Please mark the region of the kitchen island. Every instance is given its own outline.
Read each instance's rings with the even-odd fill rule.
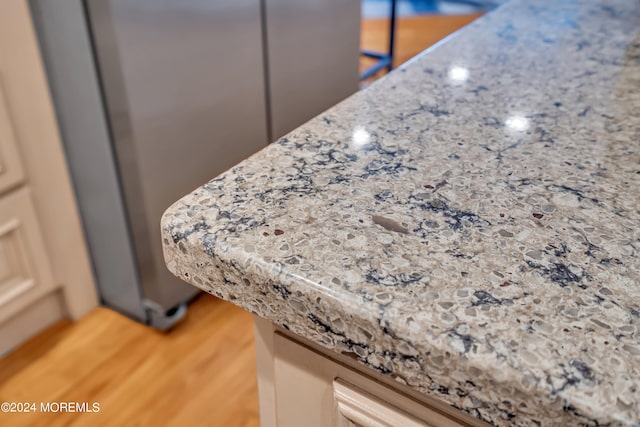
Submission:
[[[512,0],[390,74],[175,203],[163,216],[164,253],[169,270],[185,281],[256,314],[263,423],[287,422],[284,408],[306,405],[303,391],[281,393],[301,400],[278,401],[282,377],[306,370],[278,364],[279,353],[310,356],[289,358],[288,365],[318,356],[367,376],[412,401],[410,406],[367,389],[360,393],[372,405],[390,403],[411,419],[432,425],[452,425],[426,419],[408,407],[419,402],[463,425],[484,422],[496,425],[638,425],[640,421],[640,62],[640,3],[633,1],[534,1]],[[346,415],[343,388],[356,381],[331,373],[336,422],[366,422]],[[461,411],[458,419],[443,404]],[[360,382],[355,391],[368,388]]]

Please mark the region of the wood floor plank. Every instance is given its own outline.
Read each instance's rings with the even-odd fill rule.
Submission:
[[[246,375],[256,376],[252,330],[243,333],[244,337],[235,345],[227,350],[230,361],[225,363],[221,358],[218,364],[209,364],[211,374],[216,376],[217,382],[202,382],[196,386],[199,399],[191,400],[179,411],[174,416],[167,425],[177,427],[183,425],[184,420],[189,420],[193,423],[198,421],[193,418],[193,414],[209,413],[217,425],[258,425],[258,414],[257,407],[253,403],[257,401],[257,390],[253,384],[247,383],[244,379]],[[219,399],[223,395],[237,402],[243,402],[235,408],[228,408],[224,401]],[[229,367],[220,373],[220,363]]]
[[[218,418],[231,422],[229,413],[242,425],[258,426],[257,391],[251,315],[234,306],[203,294],[190,308],[186,319],[170,333],[159,333],[107,309],[98,309],[76,324],[66,326],[66,332],[55,331],[57,336],[63,335],[53,348],[14,375],[3,374],[9,379],[0,384],[0,399],[17,400],[16,396],[33,401],[100,402],[100,413],[0,414],[0,425],[37,427],[138,425],[149,426],[177,425],[187,420],[192,421],[184,425],[219,425],[206,421]],[[23,348],[33,350],[36,342],[46,343],[51,341],[37,337]],[[211,402],[224,402],[218,407],[225,413],[213,415]],[[21,347],[13,357],[20,357]],[[73,365],[77,368],[73,376]]]
[[[224,302],[224,309],[217,318],[207,323],[206,329],[211,331],[207,341],[197,341],[190,344],[175,342],[176,351],[172,347],[164,348],[162,353],[155,354],[122,385],[130,396],[135,396],[135,403],[121,392],[112,394],[113,399],[105,402],[105,406],[111,406],[118,409],[118,413],[109,418],[110,422],[125,425],[163,425],[177,412],[194,398],[200,399],[200,390],[208,383],[223,383],[229,371],[237,371],[242,373],[240,381],[255,385],[255,378],[247,367],[255,364],[255,358],[251,344],[251,337],[247,339],[249,346],[245,346],[244,358],[238,357],[237,336],[245,330],[251,333],[251,317]],[[236,403],[231,390],[223,390],[216,397],[217,401],[232,405]],[[211,414],[207,413],[190,414],[196,419],[204,420]],[[160,367],[162,367],[162,376],[152,376]],[[188,354],[180,350],[185,344],[190,349]]]
[[[72,331],[56,346],[26,367],[22,369],[19,375],[10,378],[0,385],[0,401],[27,401],[31,399],[44,400],[54,400],[76,384],[77,380],[91,374],[102,362],[110,357],[120,349],[127,346],[144,333],[146,328],[139,324],[128,325],[131,321],[109,310],[97,309],[84,318],[82,322],[78,322],[70,327]],[[127,334],[121,334],[119,330],[127,328]],[[21,348],[17,351],[23,352]]]
[[[0,384],[7,382],[12,376],[17,375],[25,368],[26,368],[52,350],[63,338],[68,331],[71,324],[71,320],[61,320],[47,329],[47,333],[38,335],[21,346],[19,351],[14,351],[5,356],[0,364]]]

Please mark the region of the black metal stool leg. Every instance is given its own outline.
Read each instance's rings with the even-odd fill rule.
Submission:
[[[375,63],[361,74],[360,79],[364,80],[374,75],[379,71],[385,68],[390,72],[393,68],[393,61],[395,37],[395,32],[397,17],[397,0],[391,0],[390,21],[390,30],[388,52],[386,53],[382,53],[365,50],[361,51],[361,55],[364,56],[377,59],[376,63]]]
[[[396,22],[397,4],[397,0],[391,0],[390,23],[390,32],[388,53],[389,59],[389,63],[387,67],[389,73],[393,68],[394,50],[395,32]]]

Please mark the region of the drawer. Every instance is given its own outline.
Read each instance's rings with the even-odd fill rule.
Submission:
[[[54,288],[54,282],[48,257],[28,188],[22,188],[0,198],[0,322],[5,320],[24,308]]]
[[[395,426],[410,427],[432,427],[426,421],[422,421],[415,418],[405,412],[383,400],[372,395],[338,378],[333,383],[333,387],[336,412],[336,427],[391,427]],[[458,426],[460,424],[451,424]]]
[[[24,180],[24,172],[19,158],[15,131],[11,119],[10,110],[4,94],[2,76],[0,73],[0,194],[4,193]]]
[[[391,427],[395,426],[410,427],[430,427],[426,423],[415,418],[403,411],[383,400],[378,398],[339,378],[333,381],[333,395],[335,402],[336,427]]]

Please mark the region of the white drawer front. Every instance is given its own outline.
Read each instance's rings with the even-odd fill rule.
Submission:
[[[414,418],[403,411],[392,405],[363,391],[352,385],[345,382],[340,379],[336,379],[333,383],[334,396],[336,409],[336,423],[337,427],[392,427],[396,426],[409,427],[431,427],[432,425]]]

